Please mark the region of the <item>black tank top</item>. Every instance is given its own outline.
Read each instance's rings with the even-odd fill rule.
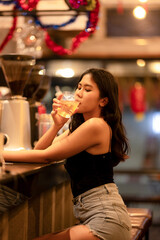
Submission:
[[[75,197],[92,188],[108,183],[112,183],[114,182],[113,177],[113,163],[112,156],[111,152],[110,152],[103,154],[97,155],[93,155],[85,151],[82,151],[82,152],[67,159],[65,165],[65,167],[70,176],[71,180],[71,187],[74,198]]]

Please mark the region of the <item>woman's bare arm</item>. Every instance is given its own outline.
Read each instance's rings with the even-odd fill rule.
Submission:
[[[109,127],[102,119],[97,118],[93,118],[85,122],[73,132],[68,136],[67,136],[59,141],[54,142],[51,146],[44,150],[45,152],[46,160],[51,161],[65,159],[78,153],[84,150],[87,150],[92,147],[98,146],[105,145],[105,151],[103,147],[103,152],[107,152],[108,149],[109,151],[109,146],[110,136]],[[100,146],[101,150],[99,151],[102,151],[102,149]]]
[[[61,126],[57,126],[53,123],[51,127],[49,129],[39,140],[36,144],[34,148],[36,150],[41,149],[45,149],[50,146],[57,135],[58,131],[60,130],[63,125]]]
[[[62,98],[62,94],[61,93],[58,97],[53,99],[53,102],[51,115],[53,119],[53,123],[49,130],[39,139],[34,148],[36,150],[45,149],[50,146],[55,138],[57,138],[57,134],[59,131],[64,125],[68,120],[68,119],[62,117],[57,114],[57,109],[60,105],[60,99]],[[64,135],[60,137],[62,138],[65,137],[65,133]]]
[[[18,162],[35,163],[47,163],[46,159],[45,161],[44,150],[21,150],[19,151],[3,151],[2,153],[5,161],[14,162]]]
[[[107,137],[106,134],[109,136],[109,131],[105,129],[105,132],[104,129],[104,124],[102,124],[102,120],[98,119],[91,119],[85,122],[72,133],[67,136],[63,138],[59,138],[59,141],[55,141],[52,145],[47,148],[43,150],[37,150],[13,151],[4,151],[3,154],[5,161],[22,162],[37,162],[41,163],[52,162],[65,159],[91,147],[93,147],[102,144],[102,139]]]

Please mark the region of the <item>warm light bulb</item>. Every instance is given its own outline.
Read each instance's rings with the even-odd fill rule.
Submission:
[[[160,73],[160,62],[153,62],[149,63],[148,68],[149,66],[150,71],[154,73]]]
[[[142,59],[137,59],[137,61],[136,61],[138,66],[140,67],[144,67],[146,64],[144,60]]]
[[[153,115],[152,126],[153,132],[159,134],[160,132],[160,123],[159,125],[160,121],[160,113],[156,113]]]
[[[70,78],[74,76],[74,72],[73,69],[69,68],[65,68],[63,69],[57,69],[56,74],[57,75],[61,76],[65,78]]]
[[[139,2],[144,3],[145,3],[149,0],[139,0]]]
[[[45,69],[40,69],[42,70],[39,70],[38,74],[40,75],[44,75],[45,73]]]
[[[146,16],[146,11],[143,7],[139,6],[138,5],[135,9],[134,7],[133,13],[134,17],[138,19],[144,19]]]

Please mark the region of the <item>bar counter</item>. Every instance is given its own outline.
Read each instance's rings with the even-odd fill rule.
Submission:
[[[0,240],[30,240],[38,236],[51,232],[55,232],[68,227],[74,224],[75,220],[72,213],[72,196],[70,186],[69,177],[64,167],[64,160],[50,164],[7,163],[5,167],[5,173],[0,178]]]

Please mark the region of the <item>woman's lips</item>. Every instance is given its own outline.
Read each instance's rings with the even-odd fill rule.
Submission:
[[[81,104],[81,102],[75,99],[75,101],[79,103],[77,107],[78,109]]]
[[[77,101],[79,103],[77,107],[79,107],[81,103]]]
[[[75,101],[80,103],[80,100],[76,98],[75,97]]]

